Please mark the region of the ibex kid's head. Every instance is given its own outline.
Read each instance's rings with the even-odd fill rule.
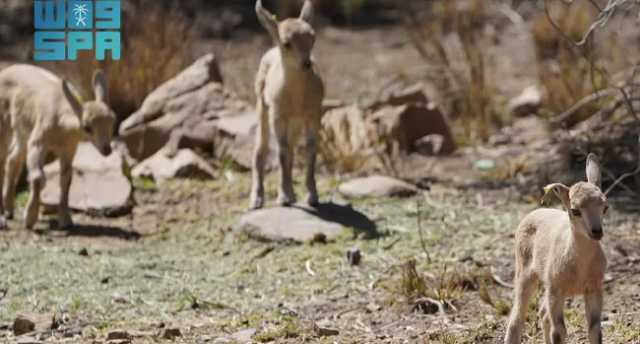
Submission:
[[[269,33],[281,52],[282,58],[286,64],[296,65],[307,70],[312,67],[311,52],[315,43],[315,33],[310,23],[313,16],[313,5],[310,0],[305,0],[303,8],[298,18],[291,18],[278,22],[275,16],[263,7],[262,0],[257,0],[256,7],[256,13],[261,23]]]
[[[598,158],[595,154],[590,153],[587,158],[586,166],[587,182],[579,182],[570,187],[570,188],[560,183],[551,184],[545,187],[545,199],[551,194],[555,195],[562,203],[568,214],[573,227],[575,229],[586,235],[592,239],[597,241],[603,238],[603,217],[606,213],[608,209],[607,198],[601,190],[601,169]]]
[[[83,103],[68,81],[63,81],[62,86],[64,94],[71,107],[80,120],[82,130],[102,155],[107,156],[111,154],[111,142],[116,118],[115,114],[107,104],[108,100],[107,85],[103,72],[99,70],[94,73],[92,85],[94,90],[95,100]]]

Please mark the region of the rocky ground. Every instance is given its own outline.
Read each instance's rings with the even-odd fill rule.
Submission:
[[[538,205],[526,201],[514,190],[454,189],[438,185],[407,198],[364,197],[351,201],[352,207],[375,221],[376,235],[359,235],[346,227],[342,234],[328,242],[313,240],[303,244],[259,242],[233,231],[246,206],[249,179],[247,174],[233,174],[233,181],[223,178],[210,182],[171,182],[161,189],[139,187],[134,193],[141,206],[128,218],[114,221],[75,216],[81,227],[70,231],[49,230],[45,224],[34,232],[16,229],[0,233],[0,255],[3,279],[0,285],[0,339],[4,341],[30,340],[34,342],[104,342],[123,334],[124,342],[145,343],[172,341],[190,343],[274,342],[279,343],[499,343],[511,298],[510,282],[513,274],[513,232],[521,216]],[[640,318],[637,264],[640,245],[637,212],[627,213],[614,206],[607,219],[604,245],[611,265],[606,279],[605,336],[608,343],[638,343],[640,336],[637,325]],[[584,318],[580,299],[570,301],[566,311],[571,343],[585,342]],[[17,338],[13,334],[13,322],[19,314],[45,316],[37,325],[37,331]],[[345,204],[346,200],[334,190],[340,181],[323,176],[320,186],[324,201]],[[540,329],[534,325],[536,314],[532,306],[527,331],[528,343],[542,339]],[[347,250],[358,248],[362,257],[359,265],[352,266],[346,256]],[[273,200],[274,181],[271,177],[269,190]],[[56,318],[53,331],[51,317]]]
[[[484,144],[465,136],[459,114],[439,107],[447,100],[430,81],[431,67],[425,63],[401,25],[350,27],[321,23],[315,57],[329,88],[318,182],[323,204],[317,211],[297,207],[286,210],[274,208],[277,175],[271,172],[267,185],[270,210],[246,215],[250,183],[249,163],[254,127],[252,84],[260,56],[272,45],[265,34],[235,29],[241,22],[221,27],[230,37],[202,37],[193,53],[195,64],[152,95],[120,128],[116,153],[109,159],[98,158],[87,144],[79,151],[72,194],[75,228],[58,231],[54,217],[45,215],[34,231],[23,230],[19,216],[6,231],[0,231],[0,342],[16,343],[500,343],[511,302],[513,270],[513,233],[521,217],[538,206],[542,186],[554,181],[573,182],[583,178],[584,152],[594,150],[605,159],[605,185],[633,167],[638,125],[627,118],[616,118],[617,130],[592,130],[587,125],[564,131],[549,122],[547,113],[533,114],[549,96],[539,90],[536,50],[527,25],[515,14],[497,6],[498,14],[482,31],[488,84],[504,118]],[[611,196],[603,243],[610,264],[605,283],[604,331],[606,343],[640,343],[640,234],[637,190],[640,180],[631,178]],[[569,300],[566,315],[570,343],[586,342],[582,300]],[[542,343],[535,305],[531,305],[525,338],[526,343]],[[450,34],[442,40],[456,70],[464,59],[459,40]],[[51,207],[57,199],[55,164],[47,168],[48,185],[42,200]],[[86,191],[117,184],[117,198],[91,198]],[[20,54],[3,54],[0,68],[21,60]],[[404,180],[369,179],[356,178],[376,174],[393,175]],[[298,196],[303,196],[302,170],[296,167]],[[382,151],[395,142],[403,152]],[[17,202],[22,208],[27,196],[24,187]],[[0,24],[1,35],[15,37]],[[325,235],[314,235],[317,228],[326,229]]]

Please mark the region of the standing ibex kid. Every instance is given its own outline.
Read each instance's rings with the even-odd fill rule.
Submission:
[[[8,216],[13,217],[16,187],[19,177],[26,162],[30,187],[30,195],[25,212],[24,220],[26,228],[33,228],[39,216],[40,194],[45,182],[44,166],[47,155],[51,153],[59,159],[60,169],[61,195],[58,214],[58,225],[63,228],[73,226],[68,205],[72,173],[72,162],[79,142],[86,136],[104,156],[111,155],[111,141],[115,119],[115,114],[107,104],[107,86],[102,72],[95,72],[93,79],[93,84],[96,100],[83,103],[72,86],[44,69],[28,65],[14,65],[0,72],[0,168],[7,173],[0,181],[0,191],[6,179],[4,199],[0,204],[0,226],[7,226],[4,216],[3,202]]]
[[[324,95],[323,83],[315,68],[311,54],[315,41],[315,34],[310,22],[313,12],[313,6],[310,0],[306,0],[299,18],[289,19],[279,22],[262,5],[262,0],[256,2],[256,10],[259,20],[269,33],[276,46],[264,55],[260,65],[256,82],[257,110],[259,126],[257,134],[253,165],[253,182],[250,200],[250,209],[258,209],[264,206],[264,166],[268,151],[269,137],[271,129],[276,137],[281,177],[278,199],[278,203],[285,206],[295,203],[296,199],[293,188],[292,173],[294,154],[293,146],[302,132],[306,142],[306,186],[309,193],[306,203],[317,206],[318,200],[315,177],[315,170],[317,146],[322,113],[322,102]]]
[[[544,289],[541,309],[545,344],[560,344],[564,342],[566,334],[563,311],[566,298],[579,295],[584,295],[588,337],[591,344],[602,344],[601,321],[601,313],[603,301],[603,279],[607,263],[600,241],[603,236],[603,216],[607,210],[607,200],[600,188],[601,172],[597,157],[590,153],[587,160],[587,182],[579,182],[570,187],[557,183],[545,187],[545,196],[554,195],[559,199],[564,207],[563,211],[555,209],[538,209],[526,216],[520,224],[516,233],[516,266],[514,299],[505,339],[506,344],[520,343],[523,328],[526,318],[529,301],[540,281]]]

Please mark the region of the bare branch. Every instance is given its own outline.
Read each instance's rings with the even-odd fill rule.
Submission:
[[[593,102],[607,97],[611,97],[617,94],[619,92],[614,87],[609,89],[601,90],[594,93],[584,98],[579,101],[569,109],[563,113],[556,117],[551,120],[552,123],[557,124],[567,121],[570,118],[585,107]]]
[[[638,155],[637,164],[638,164],[635,170],[631,172],[626,173],[621,176],[616,180],[614,182],[605,192],[605,195],[607,195],[619,184],[626,179],[632,176],[636,175],[640,173],[640,135],[638,138]]]

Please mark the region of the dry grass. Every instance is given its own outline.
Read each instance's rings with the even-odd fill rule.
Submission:
[[[318,153],[325,169],[330,173],[339,174],[351,173],[362,170],[367,164],[371,157],[365,151],[354,149],[349,149],[340,146],[340,142],[336,140],[335,135],[332,131],[323,127],[320,132],[321,143],[318,147]]]
[[[432,2],[431,16],[420,19],[413,16],[411,9],[407,10],[408,23],[406,27],[413,45],[433,71],[428,77],[429,81],[438,87],[449,98],[445,106],[456,122],[464,128],[464,137],[471,137],[472,141],[485,140],[489,137],[496,105],[491,102],[495,98],[495,89],[488,78],[486,68],[486,53],[482,47],[482,37],[487,18],[485,2],[478,0],[472,0],[465,8],[458,0]],[[445,39],[445,35],[452,35],[460,42],[462,53],[462,61],[455,61]]]
[[[195,37],[187,21],[178,14],[166,15],[171,10],[158,5],[145,8],[144,15],[132,20],[123,19],[122,36],[122,53],[121,60],[117,61],[108,60],[102,61],[96,61],[93,53],[80,54],[77,61],[52,64],[50,67],[60,74],[70,79],[78,86],[85,97],[92,98],[91,81],[93,70],[100,68],[104,70],[109,84],[110,104],[118,116],[119,120],[123,120],[138,109],[147,95],[157,87],[183,70],[193,59],[192,52],[196,42]]]
[[[547,1],[547,13],[542,12],[532,21],[531,30],[536,46],[539,64],[540,80],[546,90],[545,110],[549,116],[562,113],[587,96],[612,85],[611,76],[618,72],[627,70],[631,67],[624,57],[628,54],[620,43],[615,32],[601,32],[591,37],[584,46],[577,46],[570,41],[580,41],[598,16],[598,10],[588,2],[564,3],[560,1]],[[592,102],[567,118],[564,124],[570,127],[593,114],[603,107],[603,102]]]

